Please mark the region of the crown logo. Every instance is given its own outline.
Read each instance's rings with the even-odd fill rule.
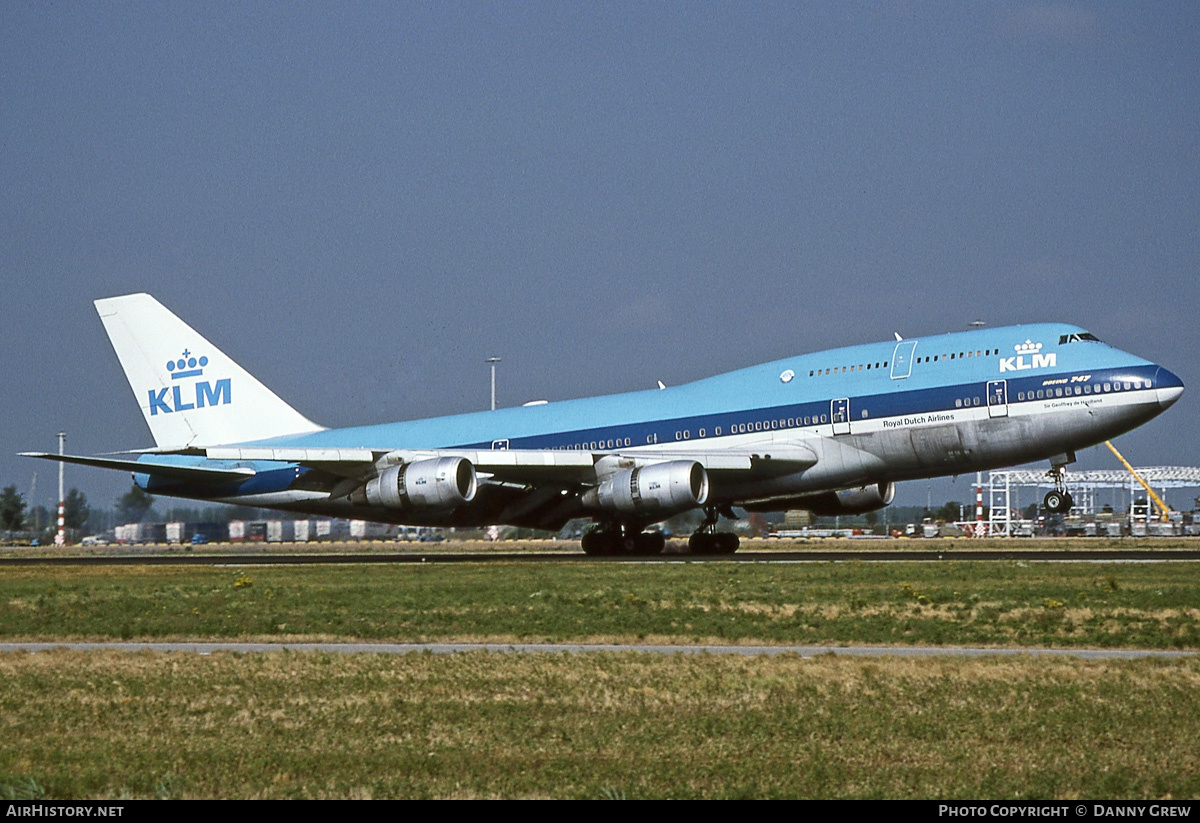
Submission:
[[[209,359],[205,356],[196,357],[185,348],[179,360],[172,360],[167,362],[166,366],[171,375],[171,380],[175,380],[203,375],[203,367],[207,366]]]
[[[1042,347],[1042,343],[1034,343],[1027,339],[1025,343],[1014,346],[1014,348],[1018,355],[1029,354],[1034,354],[1040,351]]]

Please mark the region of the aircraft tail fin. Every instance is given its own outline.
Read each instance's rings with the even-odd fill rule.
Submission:
[[[200,447],[262,440],[279,436],[319,431],[323,428],[305,418],[150,295],[134,294],[98,300],[94,303],[158,448]]]

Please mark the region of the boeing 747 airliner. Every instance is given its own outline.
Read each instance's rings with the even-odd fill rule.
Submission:
[[[148,294],[96,300],[96,306],[156,444],[128,459],[27,453],[35,457],[132,472],[137,486],[156,494],[398,524],[458,526],[501,524],[557,530],[572,518],[592,518],[598,526],[582,540],[588,554],[659,553],[665,543],[646,527],[687,510],[702,509],[707,519],[688,543],[694,553],[730,553],[738,548],[737,536],[716,530],[720,515],[731,517],[733,505],[751,511],[806,509],[822,515],[864,513],[890,504],[896,481],[958,474],[1048,459],[1057,488],[1044,501],[1052,511],[1071,508],[1063,473],[1077,451],[1147,423],[1179,398],[1184,385],[1170,370],[1103,343],[1080,327],[1058,324],[1024,325],[875,343],[791,357],[670,388],[372,426],[328,430],[304,417]]]

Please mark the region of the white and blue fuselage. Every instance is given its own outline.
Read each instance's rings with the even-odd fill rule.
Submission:
[[[847,347],[800,355],[669,388],[372,426],[328,430],[303,416],[148,294],[134,294],[95,301],[97,309],[156,444],[135,459],[35,453],[31,456],[132,472],[138,486],[158,494],[392,523],[476,526],[502,524],[557,529],[574,517],[593,518],[600,526],[582,541],[587,553],[658,553],[663,547],[662,536],[642,529],[683,511],[702,508],[707,519],[688,544],[697,553],[734,551],[737,537],[717,532],[718,515],[733,516],[732,505],[759,511],[801,508],[820,513],[856,513],[888,505],[897,481],[969,472],[1048,459],[1058,487],[1075,451],[1104,441],[1151,420],[1178,399],[1184,389],[1177,375],[1149,361],[1109,346],[1076,326],[1041,323]],[[1046,507],[1070,508],[1065,488]]]
[[[1078,326],[1037,324],[965,332],[841,348],[792,357],[669,388],[374,426],[320,430],[230,444],[239,456],[349,452],[479,453],[511,450],[524,453],[573,453],[598,466],[605,455],[618,455],[639,463],[697,459],[723,453],[782,458],[771,471],[711,469],[705,505],[747,505],[758,509],[787,508],[816,493],[1008,466],[1070,453],[1121,434],[1155,417],[1179,397],[1184,387],[1175,373],[1097,340]],[[394,522],[485,524],[512,507],[513,482],[501,482],[491,504],[484,483],[478,504],[437,511],[377,511],[338,492],[346,471],[326,471],[318,461],[243,459],[154,454],[140,458],[149,463],[254,470],[248,478],[213,484],[138,472],[136,482],[151,492]],[[558,505],[550,519],[538,521],[536,505],[512,521],[552,526],[587,509]],[[578,497],[587,477],[581,485],[560,480],[561,488]]]

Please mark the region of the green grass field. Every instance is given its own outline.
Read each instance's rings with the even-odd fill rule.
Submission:
[[[456,640],[720,642],[786,644],[889,644],[1200,649],[1200,563],[1045,563],[1005,562],[733,564],[719,563],[617,564],[612,563],[292,566],[288,567],[14,567],[0,576],[0,639],[324,639],[410,641]]]
[[[665,656],[630,653],[405,655],[85,653],[0,654],[0,797],[71,798],[160,797],[629,797],[1195,798],[1200,795],[1200,659],[1112,661],[1031,658],[935,659]],[[1051,563],[1009,562],[734,564],[459,564],[444,566],[6,568],[0,578],[0,640],[57,639],[643,641],[791,644],[893,644],[1200,649],[1200,563]]]

